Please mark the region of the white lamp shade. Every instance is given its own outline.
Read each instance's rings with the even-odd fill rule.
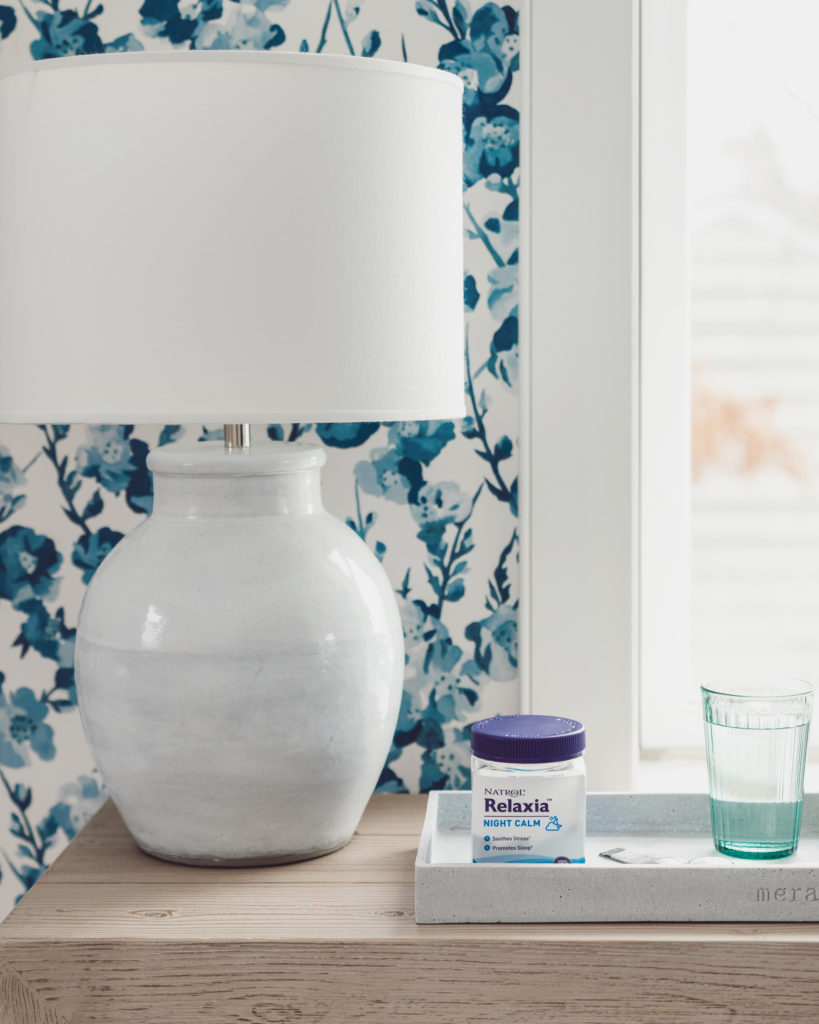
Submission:
[[[444,72],[387,61],[288,53],[188,51],[65,58],[18,66],[0,75],[0,420],[7,422],[199,422],[338,421],[442,418],[463,415],[463,334],[461,82]]]

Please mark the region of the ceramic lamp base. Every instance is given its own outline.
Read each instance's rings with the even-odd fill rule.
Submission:
[[[78,701],[89,744],[111,795],[139,846],[156,857],[187,864],[254,865],[283,863],[320,856],[342,847],[351,837],[379,777],[391,743],[402,691],[403,639],[394,593],[380,563],[356,534],[321,508],[319,473],[324,451],[311,446],[271,442],[228,454],[219,443],[166,446],[148,457],[154,476],[155,503],[153,515],[119,544],[91,580],[78,623],[77,654]]]
[[[155,858],[168,862],[197,867],[257,867],[276,866],[320,858],[333,853],[347,845],[352,837],[352,833],[347,839],[335,846],[315,852],[276,856],[266,856],[242,858],[189,858],[150,849],[138,843],[140,849],[145,853]]]

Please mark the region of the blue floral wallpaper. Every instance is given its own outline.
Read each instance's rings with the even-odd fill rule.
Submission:
[[[89,0],[72,8],[69,0],[18,0],[0,5],[0,65],[106,51],[182,48],[246,48],[348,53],[438,66],[459,75],[464,84],[464,285],[467,417],[464,421],[269,425],[270,437],[320,441],[329,449],[323,484],[326,504],[369,544],[387,568],[402,610],[406,642],[405,688],[397,731],[378,788],[400,793],[469,785],[468,724],[483,716],[517,709],[518,502],[518,316],[519,62],[518,5],[464,0],[165,0]],[[0,427],[0,912],[8,911],[105,799],[77,715],[73,670],[75,626],[84,587],[108,551],[152,509],[152,483],[145,464],[149,448],[179,439],[219,437],[216,425],[56,425]],[[78,306],[93,301],[94,275],[89,268],[88,293],[77,297]]]

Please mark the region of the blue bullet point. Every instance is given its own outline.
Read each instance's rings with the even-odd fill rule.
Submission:
[[[485,843],[490,841],[490,837],[491,836],[487,835],[484,838]]]
[[[492,848],[488,845],[485,845],[484,848],[485,851],[488,851]]]

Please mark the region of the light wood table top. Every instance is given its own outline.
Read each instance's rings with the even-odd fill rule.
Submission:
[[[0,927],[0,1024],[347,1024],[459,1024],[546,1024],[675,1024],[819,1022],[819,925],[675,924],[415,925],[413,913],[414,861],[427,798],[386,794],[374,797],[351,844],[324,859],[273,868],[215,869],[175,866],[140,853],[112,804],[106,804]]]

